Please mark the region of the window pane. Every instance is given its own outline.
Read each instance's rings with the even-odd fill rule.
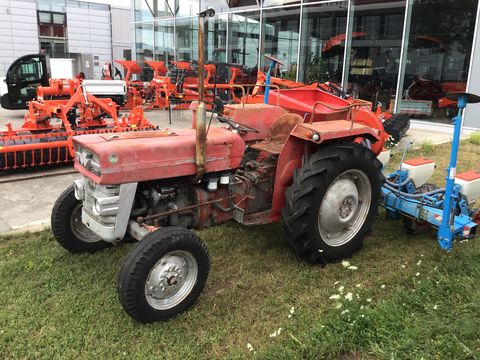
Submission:
[[[299,80],[305,83],[330,81],[341,82],[345,48],[345,41],[346,23],[348,4],[347,0],[335,3],[306,6],[303,9],[303,30],[300,53],[300,67]]]
[[[255,11],[253,12],[243,12],[230,14],[229,21],[229,29],[230,33],[229,38],[229,62],[240,64],[250,68],[257,67],[258,63],[259,38],[260,30],[260,11]]]
[[[51,23],[51,13],[45,12],[39,12],[39,21],[42,23]]]
[[[257,0],[230,0],[228,1],[230,9],[231,8],[252,7],[258,7],[258,3]]]
[[[199,0],[176,0],[176,5],[175,12],[176,16],[180,17],[191,16],[196,16],[199,12]]]
[[[49,24],[41,24],[40,22],[39,27],[39,36],[45,36],[47,37],[52,36],[52,26]]]
[[[54,13],[53,16],[53,23],[56,24],[62,24],[62,26],[65,22],[65,14],[60,14]]]
[[[153,29],[153,23],[146,23],[144,24],[136,24],[136,30],[135,34],[136,38],[136,45],[137,61],[149,60],[153,60],[153,46],[154,42]]]
[[[160,21],[155,24],[155,60],[165,61],[167,64],[169,60],[174,60],[174,45],[173,20],[169,20],[165,21]]]
[[[53,36],[56,37],[62,38],[66,37],[65,34],[65,29],[64,25],[53,25]]]
[[[299,0],[264,0],[263,5],[264,7],[277,6],[294,4],[302,2]]]
[[[141,21],[152,20],[153,18],[153,12],[152,1],[140,0],[135,0],[135,21]]]
[[[371,101],[378,94],[378,98],[386,110],[391,110],[391,100],[395,97],[400,57],[405,9],[405,1],[390,2],[379,0],[373,2],[362,0],[355,0],[354,6],[353,29],[351,37],[350,61],[348,71],[348,89],[354,97]]]
[[[445,101],[446,93],[452,91],[465,91],[469,68],[477,7],[477,0],[438,0],[432,1],[414,0],[411,10],[411,21],[408,42],[408,49],[402,88],[402,99],[398,111],[408,113],[412,116],[429,119],[438,122],[445,122],[450,123],[450,117],[456,113],[456,104]]]
[[[262,34],[263,38],[261,54],[270,55],[280,60],[285,65],[277,68],[274,75],[283,78],[290,80],[296,80],[296,71],[298,63],[297,59],[298,53],[300,11],[300,7],[290,7],[282,9],[264,10],[263,15],[263,29]],[[260,60],[260,67],[264,72],[268,70],[269,63],[263,56]]]
[[[43,40],[40,44],[40,53],[43,53],[49,55],[51,58],[52,54],[52,50],[51,45],[49,42],[43,42]]]
[[[208,19],[205,25],[205,52],[206,60],[215,61],[226,62],[226,40],[227,28],[228,16],[225,14],[213,17]]]
[[[224,0],[202,0],[200,5],[202,11],[210,7],[214,9],[217,14],[227,12],[229,8],[229,2],[233,2],[232,1]]]
[[[54,52],[53,57],[62,58],[68,57],[67,56],[66,47],[66,44],[65,43],[55,42],[54,45]]]
[[[190,18],[176,19],[176,39],[177,61],[184,60],[198,60],[198,18],[194,18]]]
[[[37,8],[38,10],[42,10],[60,12],[65,12],[65,1],[55,0],[37,0]]]

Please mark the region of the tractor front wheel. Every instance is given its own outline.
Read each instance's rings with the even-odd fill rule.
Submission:
[[[207,279],[210,267],[210,258],[206,247],[202,240],[192,232],[186,229],[177,227],[166,227],[147,234],[128,256],[121,269],[118,280],[118,294],[120,302],[127,313],[138,322],[145,323],[166,320],[186,310],[191,307],[203,289]]]
[[[286,191],[286,205],[282,212],[285,225],[287,241],[296,253],[310,263],[335,261],[350,256],[361,248],[364,238],[370,229],[375,217],[381,192],[381,186],[384,179],[381,171],[382,165],[371,150],[358,144],[350,143],[345,143],[326,147],[308,157],[301,168],[295,171],[292,184]]]
[[[52,210],[51,219],[51,226],[54,236],[59,244],[67,250],[73,253],[80,253],[84,252],[91,253],[98,251],[110,246],[111,244],[102,240],[85,225],[82,222],[81,216],[82,212],[82,202],[76,199],[75,194],[74,186],[72,185],[63,192],[56,201]]]

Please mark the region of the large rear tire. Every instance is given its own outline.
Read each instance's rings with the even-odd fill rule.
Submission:
[[[98,251],[110,246],[111,244],[102,240],[82,223],[81,215],[82,211],[82,202],[76,199],[75,195],[74,186],[72,185],[63,192],[56,201],[53,208],[51,216],[51,227],[55,238],[59,244],[67,250],[73,253],[80,253],[84,252],[91,253]]]
[[[186,229],[177,227],[168,227],[159,229],[146,235],[128,256],[121,269],[118,280],[118,294],[120,302],[127,313],[138,322],[145,323],[167,320],[186,310],[191,307],[202,291],[207,280],[210,267],[210,261],[207,249],[202,240],[192,232]]]
[[[344,143],[323,148],[308,157],[301,168],[295,171],[292,185],[286,189],[286,205],[282,212],[285,225],[287,242],[298,255],[310,263],[335,261],[344,258],[349,257],[362,247],[363,239],[370,230],[376,214],[384,178],[381,171],[382,165],[371,150],[358,144],[350,143]]]

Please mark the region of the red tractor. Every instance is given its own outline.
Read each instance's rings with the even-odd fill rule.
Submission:
[[[278,221],[284,221],[287,242],[296,254],[310,263],[335,261],[350,256],[362,247],[363,240],[370,230],[376,214],[383,182],[382,165],[377,158],[387,137],[379,117],[368,109],[369,104],[363,101],[348,101],[317,89],[318,96],[309,115],[301,116],[278,106],[266,104],[242,104],[228,105],[217,119],[226,126],[206,126],[205,106],[201,92],[193,129],[85,135],[74,138],[75,167],[83,176],[61,194],[52,210],[52,230],[57,241],[70,252],[94,252],[118,243],[128,236],[140,241],[127,257],[120,271],[118,283],[119,299],[126,312],[139,322],[166,320],[189,308],[200,294],[207,280],[210,264],[207,248],[197,234],[189,229],[200,229],[234,220],[245,225],[255,225]],[[199,88],[203,90],[203,51],[199,48]],[[203,35],[203,17],[199,23],[199,37]]]

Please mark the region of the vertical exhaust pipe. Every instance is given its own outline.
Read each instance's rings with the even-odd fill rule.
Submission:
[[[205,18],[215,16],[215,10],[210,8],[198,14],[199,19],[198,28],[198,106],[196,112],[196,151],[195,155],[196,173],[195,181],[199,181],[204,176],[205,171],[206,134],[206,107],[204,101],[204,76],[205,50],[204,46],[205,34]]]

